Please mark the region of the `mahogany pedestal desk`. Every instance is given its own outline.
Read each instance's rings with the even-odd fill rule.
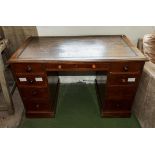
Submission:
[[[22,99],[26,110],[26,117],[54,117],[55,113],[59,83],[59,72],[92,72],[92,71],[96,73],[96,86],[98,97],[100,101],[100,106],[101,116],[106,117],[130,117],[132,105],[144,64],[147,59],[146,59],[136,47],[134,47],[127,37],[123,35],[112,35],[108,36],[89,36],[45,37],[29,37],[24,43],[12,56],[9,61]],[[106,84],[103,84],[102,73],[107,75],[107,79]],[[51,78],[49,83],[48,79],[49,74]]]

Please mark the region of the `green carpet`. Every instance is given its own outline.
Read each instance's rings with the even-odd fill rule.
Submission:
[[[20,126],[20,127],[27,128],[44,128],[42,127],[49,128],[136,128],[140,127],[140,126],[137,120],[133,114],[130,118],[101,118],[99,112],[98,102],[96,94],[95,85],[91,84],[79,83],[75,83],[77,84],[61,84],[59,94],[56,116],[55,118],[46,118],[32,119],[24,118]]]

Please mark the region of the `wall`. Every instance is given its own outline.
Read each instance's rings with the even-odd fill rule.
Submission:
[[[105,26],[106,27],[102,26],[56,26],[39,26],[37,27],[38,33],[38,35],[43,36],[55,36],[60,35],[58,36],[65,35],[97,35],[120,34],[125,34],[135,43],[136,43],[138,38],[141,37],[143,37],[144,34],[149,33],[155,32],[155,27],[148,26],[144,27],[146,26],[113,26],[109,27]]]
[[[37,26],[38,34],[40,36],[56,36],[75,35],[105,35],[120,34],[124,34],[128,36],[132,42],[136,45],[137,43],[138,38],[142,37],[145,35],[143,34],[151,33],[155,33],[155,27],[151,26],[129,26],[90,26]],[[86,76],[80,77],[76,76],[72,77],[68,76],[62,77],[61,75],[60,79],[62,83],[73,82],[84,81],[91,82],[93,81],[95,77],[93,76]]]

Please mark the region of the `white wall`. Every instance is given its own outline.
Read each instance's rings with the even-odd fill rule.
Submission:
[[[37,28],[39,36],[64,36],[71,35],[69,36],[76,35],[103,35],[122,34],[126,34],[135,45],[136,45],[138,38],[143,37],[145,34],[150,33],[155,33],[155,27],[151,26],[129,26],[90,26],[37,26]],[[84,80],[89,82],[94,80],[95,77],[91,76],[79,77],[77,76],[73,78],[74,77],[67,76],[69,77],[60,77],[61,82],[67,83],[68,82],[75,82],[82,81]]]
[[[122,34],[126,34],[136,45],[137,40],[139,37],[143,37],[144,34],[149,33],[155,32],[155,27],[147,26],[146,27],[144,26],[109,26],[110,27],[106,26],[38,26],[37,28],[39,36],[51,36],[76,35],[101,35]]]

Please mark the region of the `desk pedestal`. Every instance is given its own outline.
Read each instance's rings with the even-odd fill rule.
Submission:
[[[91,71],[96,72],[96,87],[99,100],[100,109],[102,117],[129,117],[131,113],[132,104],[134,99],[140,78],[144,63],[143,61],[124,61],[120,62],[86,62],[58,63],[15,63],[11,65],[16,82],[25,107],[27,117],[54,117],[55,115],[57,98],[58,96],[59,84],[59,80],[58,75],[59,71],[87,71]],[[103,83],[102,73],[105,73],[107,76],[107,81]]]

